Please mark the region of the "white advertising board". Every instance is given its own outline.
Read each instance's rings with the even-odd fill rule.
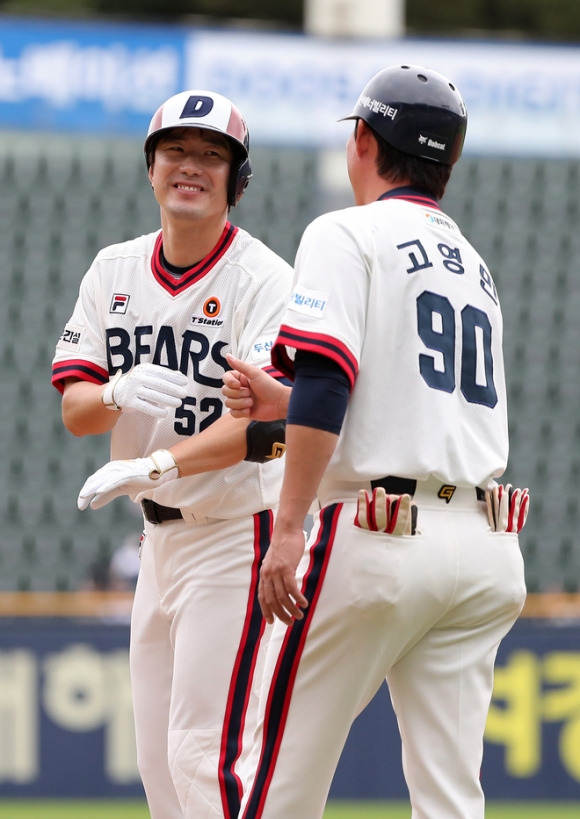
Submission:
[[[187,88],[218,90],[235,100],[248,120],[254,144],[301,146],[341,149],[352,126],[336,121],[349,112],[369,78],[386,65],[416,63],[442,72],[457,84],[470,112],[465,152],[477,155],[580,156],[580,46],[556,46],[500,41],[478,41],[399,38],[336,39],[244,29],[214,29],[185,26],[138,25],[10,18],[0,16],[0,129],[144,135],[153,110],[170,95]]]
[[[443,73],[457,84],[466,101],[469,120],[465,151],[475,154],[570,156],[580,155],[580,47],[562,47],[496,42],[437,41],[412,39],[348,41],[330,40],[299,36],[223,31],[202,31],[193,33],[186,51],[185,82],[191,87],[213,88],[234,99],[248,119],[254,139],[261,142],[335,147],[344,143],[351,126],[336,121],[349,112],[367,80],[380,69],[390,64],[421,64]]]

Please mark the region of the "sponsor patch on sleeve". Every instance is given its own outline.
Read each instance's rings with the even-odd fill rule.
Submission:
[[[266,358],[268,362],[275,339],[271,336],[262,336],[255,340],[249,358],[249,363],[262,363]]]
[[[317,318],[321,318],[324,314],[328,301],[329,293],[320,291],[316,291],[304,288],[294,290],[292,294],[288,308],[299,313]]]
[[[72,325],[66,325],[64,330],[57,344],[57,348],[75,351],[78,351],[83,334],[83,329],[84,328]]]

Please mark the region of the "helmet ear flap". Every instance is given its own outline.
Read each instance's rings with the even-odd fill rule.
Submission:
[[[249,157],[245,157],[237,165],[233,164],[228,185],[228,204],[231,206],[236,206],[240,200],[253,174]]]

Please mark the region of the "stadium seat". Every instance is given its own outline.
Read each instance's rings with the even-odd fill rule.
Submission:
[[[50,384],[50,363],[58,336],[71,311],[82,276],[99,247],[158,229],[159,210],[150,189],[140,141],[55,137],[29,134],[6,141],[0,162],[0,252],[6,264],[0,290],[4,335],[0,349],[0,372],[2,383],[0,485],[5,524],[0,538],[0,590],[30,589],[47,590],[81,588],[88,581],[94,561],[107,556],[131,532],[139,533],[141,524],[137,508],[122,499],[99,511],[78,512],[76,496],[87,475],[109,458],[107,438],[74,438],[62,426],[59,395]],[[455,168],[442,206],[477,246],[494,277],[502,301],[511,444],[508,468],[501,480],[531,488],[530,514],[521,539],[530,591],[577,590],[580,585],[579,505],[576,491],[580,474],[580,391],[577,317],[580,313],[580,289],[576,284],[576,266],[580,253],[580,232],[577,227],[580,202],[580,173],[576,163],[564,160],[465,157]],[[254,176],[239,206],[231,212],[231,220],[253,233],[292,263],[303,228],[332,199],[318,184],[316,152],[255,146],[252,151]]]

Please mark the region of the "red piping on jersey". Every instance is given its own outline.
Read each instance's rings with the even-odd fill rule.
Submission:
[[[278,380],[282,379],[286,379],[285,375],[273,366],[266,366],[262,368],[267,374],[274,378]]]
[[[387,199],[400,199],[424,206],[432,209],[441,210],[438,203],[438,200],[420,189],[410,186],[402,186],[386,192],[379,197],[377,201],[383,201]]]
[[[178,279],[175,278],[168,273],[163,266],[161,258],[161,252],[163,239],[161,230],[156,238],[151,260],[151,269],[156,280],[163,288],[173,296],[178,295],[205,276],[226,253],[238,232],[238,228],[227,221],[220,238],[215,246],[206,257],[194,265]]]
[[[271,681],[265,710],[261,754],[246,808],[240,819],[261,819],[282,742],[293,690],[308,632],[323,585],[331,554],[342,504],[338,503],[324,508],[320,514],[320,527],[317,539],[311,549],[309,565],[300,589],[309,602],[302,620],[295,620],[286,632]]]
[[[358,372],[358,362],[345,345],[328,335],[312,333],[292,328],[287,325],[281,325],[277,338],[272,349],[271,357],[273,365],[279,369],[282,373],[292,379],[294,375],[294,364],[287,352],[287,347],[321,354],[337,363],[346,374],[352,391]]]
[[[98,384],[105,384],[109,379],[109,372],[89,361],[80,359],[70,359],[72,360],[58,362],[53,365],[51,382],[61,394],[64,390],[64,380],[71,377]]]
[[[242,782],[234,769],[241,752],[246,715],[260,643],[265,629],[265,622],[262,616],[257,596],[260,568],[270,542],[273,526],[273,513],[269,509],[254,515],[254,557],[251,570],[251,578],[246,613],[240,641],[231,678],[222,733],[218,774],[224,819],[236,819],[239,811],[242,793]]]

